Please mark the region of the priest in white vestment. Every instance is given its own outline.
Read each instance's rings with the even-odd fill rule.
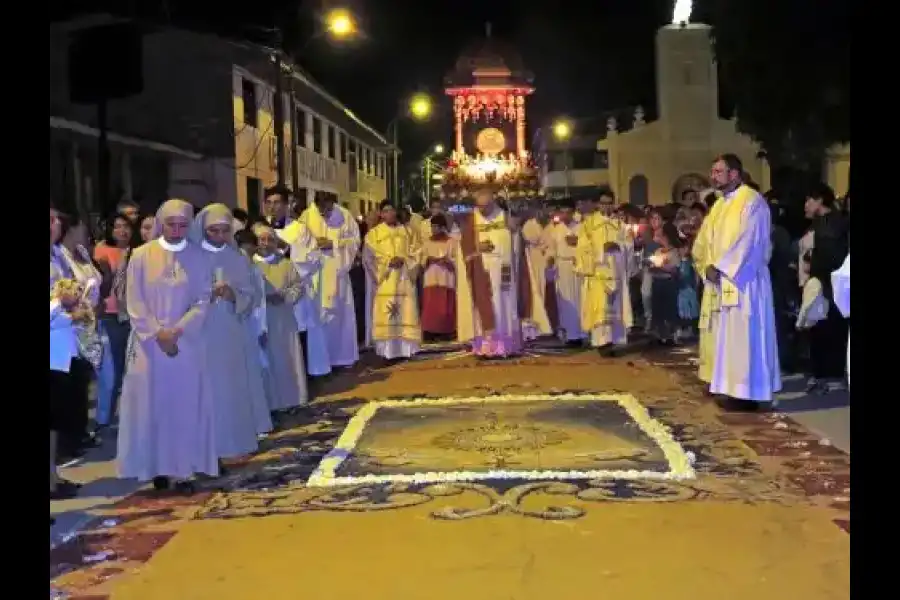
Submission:
[[[522,323],[530,320],[531,291],[530,276],[520,235],[510,228],[507,213],[498,206],[491,191],[485,187],[475,193],[476,206],[473,213],[459,216],[458,222],[460,239],[460,251],[456,255],[457,289],[457,335],[460,342],[469,344],[474,355],[495,358],[520,354],[523,348]]]
[[[350,212],[337,204],[335,196],[329,193],[317,192],[314,203],[303,212],[299,220],[308,228],[322,257],[322,267],[313,279],[332,368],[351,366],[359,360],[356,319],[353,292],[349,275],[361,243],[358,225]]]
[[[276,235],[290,248],[289,257],[300,278],[302,292],[299,298],[293,306],[293,310],[299,333],[306,335],[305,359],[307,373],[312,376],[323,376],[331,373],[331,364],[325,330],[322,321],[320,307],[319,290],[316,284],[316,279],[322,269],[323,255],[308,227],[299,220],[293,220],[284,229],[276,230]]]
[[[850,256],[849,252],[841,267],[837,270],[833,272],[831,277],[834,303],[837,308],[845,318],[850,318]],[[850,381],[850,354],[849,331],[848,338],[846,362],[848,385]]]
[[[551,335],[553,331],[545,303],[547,262],[549,246],[543,220],[540,215],[530,217],[524,222],[521,232],[530,278],[532,317],[528,322],[523,322],[523,334],[526,341],[533,340],[540,336]]]
[[[553,281],[552,289],[554,293],[558,315],[558,334],[563,341],[571,343],[579,342],[587,337],[581,322],[581,308],[582,278],[576,270],[576,251],[580,224],[574,220],[574,205],[571,199],[565,198],[560,204],[556,220],[547,226],[549,245],[548,256],[551,268],[548,277],[552,277]]]
[[[743,182],[743,168],[739,158],[727,153],[715,161],[711,170],[711,180],[723,195],[714,228],[710,231],[708,255],[710,260],[705,270],[706,285],[714,285],[718,291],[719,307],[715,356],[712,370],[711,393],[725,396],[734,401],[734,408],[757,409],[760,403],[770,403],[781,385],[772,288],[768,266],[771,250],[771,218],[768,204],[760,194]]]

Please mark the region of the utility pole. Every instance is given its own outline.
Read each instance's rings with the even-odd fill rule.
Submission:
[[[275,66],[275,73],[273,107],[276,147],[275,157],[276,161],[277,181],[279,187],[284,187],[286,182],[286,166],[284,130],[285,122],[283,96],[283,37],[280,29],[275,29],[275,47],[272,58]]]
[[[291,141],[290,153],[291,165],[291,172],[292,190],[296,196],[300,187],[299,183],[298,152],[298,147],[301,141],[299,138],[300,124],[298,120],[297,109],[295,102],[294,83],[293,75],[290,76],[289,83],[289,95],[290,101],[289,105],[290,115]]]
[[[424,163],[424,177],[423,196],[426,206],[430,206],[431,187],[432,169],[432,162],[430,158],[426,156]]]
[[[401,206],[400,197],[399,159],[398,130],[398,123],[399,119],[395,119],[391,124],[391,141],[392,169],[391,188],[392,200],[395,206]]]

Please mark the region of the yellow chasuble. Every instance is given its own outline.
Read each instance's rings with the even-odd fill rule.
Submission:
[[[372,337],[375,343],[400,339],[417,344],[421,342],[421,330],[416,292],[415,275],[419,261],[420,247],[417,234],[413,233],[409,227],[398,224],[391,226],[381,223],[369,231],[365,238],[363,259],[365,267],[371,276],[374,286],[372,314]],[[393,258],[402,258],[403,266],[391,267],[390,263]]]
[[[632,319],[630,302],[625,274],[623,253],[627,245],[626,232],[619,222],[608,218],[598,212],[584,217],[579,228],[578,240],[575,252],[575,272],[582,276],[581,315],[582,328],[588,332],[601,325],[622,325],[630,327]],[[606,246],[611,243],[618,244],[619,252],[606,252]]]
[[[692,247],[692,255],[694,259],[694,267],[704,282],[700,308],[699,323],[699,347],[698,351],[699,367],[698,377],[702,381],[710,383],[712,379],[712,372],[715,355],[716,333],[715,325],[717,324],[720,308],[719,289],[705,280],[707,266],[712,265],[711,246],[711,234],[721,211],[722,203],[721,198],[714,205],[702,223]]]

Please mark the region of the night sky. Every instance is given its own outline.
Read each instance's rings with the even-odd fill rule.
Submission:
[[[279,0],[259,0],[231,5],[201,0],[72,0],[60,8],[51,4],[52,18],[104,10],[243,38],[258,36],[254,28],[277,26],[283,30],[300,63],[324,86],[376,129],[383,130],[408,96],[417,91],[427,91],[437,102],[434,118],[427,123],[402,123],[399,138],[408,161],[433,144],[451,142],[450,100],[443,95],[442,80],[467,44],[485,35],[485,23],[492,23],[492,35],[514,45],[535,77],[536,92],[529,104],[529,130],[558,116],[581,117],[594,116],[608,110],[641,104],[651,110],[654,105],[654,35],[656,28],[669,21],[674,0],[560,0],[553,2],[494,0],[309,0],[302,2]],[[359,20],[362,37],[350,43],[336,44],[317,34],[318,17],[330,7],[348,7]]]
[[[304,69],[369,124],[382,131],[414,91],[428,92],[436,102],[434,116],[427,124],[401,120],[400,142],[405,162],[414,161],[434,143],[450,144],[452,127],[449,99],[443,95],[443,79],[467,45],[485,35],[485,23],[492,24],[492,35],[518,49],[526,67],[533,72],[536,91],[528,105],[529,134],[558,117],[596,117],[613,110],[642,105],[651,119],[655,113],[654,66],[654,36],[658,27],[669,22],[675,0],[309,0],[259,0],[230,4],[215,0],[72,0],[51,4],[51,21],[93,12],[110,12],[145,22],[189,28],[262,43],[260,28],[282,29],[288,48]],[[709,11],[715,7],[718,17],[754,21],[738,38],[746,67],[757,72],[768,64],[782,65],[777,78],[759,77],[748,71],[745,88],[767,95],[766,84],[794,96],[805,89],[814,98],[821,93],[819,84],[798,82],[798,76],[838,68],[833,50],[849,57],[849,20],[840,17],[850,0],[715,0],[695,0],[692,21],[710,22]],[[321,16],[331,8],[348,8],[360,23],[361,36],[348,43],[333,43],[321,34]],[[724,116],[730,116],[729,89],[720,89]],[[785,56],[802,58],[786,62]],[[743,27],[733,19],[731,26]]]
[[[450,99],[443,95],[442,81],[467,44],[485,35],[485,23],[491,23],[492,35],[515,46],[535,78],[536,93],[530,98],[528,118],[530,130],[558,116],[586,117],[624,106],[654,106],[654,36],[657,28],[670,20],[673,0],[635,0],[532,2],[458,0],[454,1],[360,0],[347,3],[359,16],[366,39],[342,48],[323,41],[310,42],[301,61],[311,73],[366,120],[382,129],[410,94],[420,90],[429,92],[440,104],[434,119],[427,123],[403,122],[400,142],[408,158],[420,154],[433,143],[451,143],[452,119]]]

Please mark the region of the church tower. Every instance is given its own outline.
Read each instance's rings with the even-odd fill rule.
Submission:
[[[669,139],[692,140],[708,140],[718,119],[718,88],[717,73],[712,44],[710,26],[698,23],[681,22],[667,25],[658,30],[656,38],[657,84],[658,117],[667,129]]]

